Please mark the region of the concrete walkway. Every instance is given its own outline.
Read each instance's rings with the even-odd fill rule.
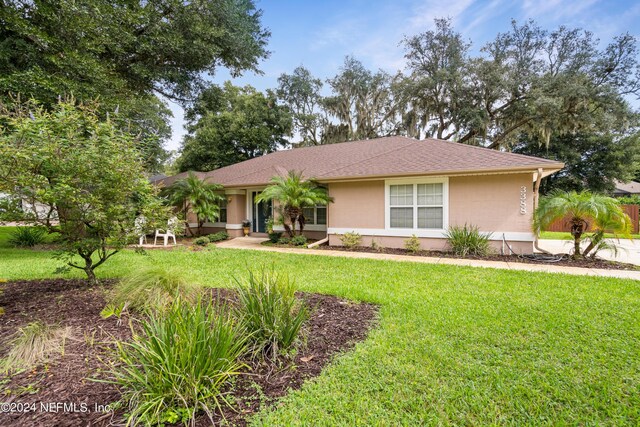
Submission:
[[[225,248],[257,250],[277,252],[339,257],[373,259],[434,264],[441,264],[504,269],[536,272],[559,273],[590,276],[622,278],[640,280],[640,271],[595,269],[559,266],[551,264],[542,263],[538,264],[512,263],[500,261],[489,261],[465,259],[457,259],[441,257],[422,257],[403,255],[340,251],[336,250],[323,250],[300,248],[287,248],[275,247],[260,245],[268,239],[263,238],[241,237],[216,244],[218,247]]]

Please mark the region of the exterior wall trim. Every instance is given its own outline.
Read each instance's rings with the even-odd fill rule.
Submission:
[[[305,225],[304,230],[307,231],[324,231],[328,230],[326,225],[311,224],[309,225]],[[274,225],[273,228],[274,231],[282,232],[285,231],[285,230],[284,226],[280,225]]]
[[[240,230],[243,228],[242,225],[243,224],[231,224],[227,223],[225,226],[226,229],[231,230]]]
[[[225,228],[226,224],[227,223],[219,222],[205,222],[203,225],[203,227],[220,228]]]
[[[417,229],[413,230],[403,229],[375,229],[353,228],[337,228],[329,227],[326,233],[331,234],[339,235],[352,232],[355,232],[364,236],[406,237],[410,237],[415,234],[418,237],[444,239],[446,238],[446,232],[441,230],[435,230]],[[487,234],[491,233],[491,241],[501,241],[503,236],[508,241],[513,241],[532,242],[536,239],[534,233],[520,232],[494,231],[496,232],[481,232]]]

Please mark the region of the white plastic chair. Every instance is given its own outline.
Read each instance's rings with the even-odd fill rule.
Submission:
[[[162,230],[158,229],[155,230],[154,245],[157,245],[157,238],[161,236],[164,240],[164,246],[167,246],[169,238],[173,238],[173,244],[175,245],[177,244],[176,239],[174,232],[176,226],[178,222],[178,218],[174,217],[168,220],[166,232],[162,234]]]
[[[146,219],[144,216],[140,215],[135,219],[134,224],[134,230],[135,234],[139,236],[139,245],[142,245],[147,243],[145,228],[146,226]]]

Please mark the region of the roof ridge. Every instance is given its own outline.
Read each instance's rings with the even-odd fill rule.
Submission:
[[[358,164],[385,155],[398,150],[402,148],[405,148],[421,141],[413,138],[402,137],[400,138],[406,139],[411,141],[407,146],[403,147],[394,147],[391,149],[370,157],[368,157],[362,160],[356,161],[352,163],[329,170],[322,174],[320,177],[325,176],[330,173],[334,171],[346,168],[351,167]],[[387,138],[392,138],[390,137],[384,137]],[[367,139],[363,141],[368,141]]]

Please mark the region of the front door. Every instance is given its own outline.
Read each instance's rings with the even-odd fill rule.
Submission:
[[[272,214],[272,201],[266,201],[256,202],[256,197],[261,193],[253,191],[252,194],[253,218],[252,225],[252,231],[255,233],[267,233],[266,222]]]

